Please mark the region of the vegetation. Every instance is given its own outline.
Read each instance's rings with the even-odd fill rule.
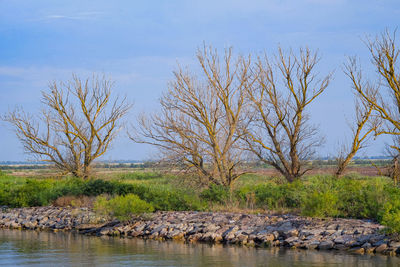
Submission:
[[[349,175],[337,180],[334,175],[308,176],[291,183],[281,178],[270,178],[257,174],[249,174],[244,176],[240,182],[230,189],[220,185],[214,185],[197,189],[188,189],[181,185],[182,177],[149,172],[133,172],[135,173],[116,174],[106,179],[92,179],[84,180],[75,178],[61,179],[20,178],[0,173],[0,205],[12,207],[41,206],[49,204],[79,206],[86,204],[92,205],[92,199],[96,198],[93,205],[100,213],[125,219],[134,214],[156,210],[196,210],[200,211],[209,210],[242,210],[258,212],[262,211],[277,212],[289,212],[307,216],[320,217],[342,217],[374,219],[389,227],[390,231],[400,232],[400,188],[394,186],[392,180],[387,177],[362,177],[358,175]]]
[[[309,49],[300,49],[298,54],[281,50],[272,60],[261,56],[254,64],[252,56],[233,56],[232,49],[227,49],[221,58],[216,51],[206,47],[197,53],[200,70],[199,77],[181,68],[174,72],[175,78],[170,84],[169,89],[160,99],[161,112],[148,117],[144,116],[139,120],[140,126],[130,136],[132,140],[157,146],[164,156],[168,174],[149,172],[122,173],[89,179],[93,161],[105,153],[116,135],[121,119],[131,106],[123,99],[111,101],[111,82],[103,79],[81,80],[77,77],[65,84],[51,83],[49,92],[43,92],[42,101],[45,107],[39,125],[29,115],[18,109],[5,115],[3,119],[12,124],[26,151],[54,165],[57,169],[75,176],[62,179],[33,177],[29,178],[17,178],[0,171],[0,205],[12,207],[39,206],[52,204],[78,206],[90,205],[101,214],[126,220],[134,215],[157,210],[223,210],[242,209],[254,211],[290,212],[313,217],[342,217],[375,219],[388,227],[389,231],[400,233],[400,188],[396,183],[400,176],[399,158],[400,146],[400,74],[397,60],[400,52],[395,42],[395,35],[387,31],[367,43],[377,75],[377,82],[365,79],[355,57],[344,68],[356,94],[356,111],[351,145],[336,157],[335,175],[304,175],[316,165],[311,160],[316,148],[323,140],[317,136],[318,129],[310,125],[308,108],[327,88],[331,79],[331,74],[318,78],[317,64],[320,57]],[[344,171],[358,151],[364,147],[372,135],[378,136],[383,134],[392,135],[394,141],[390,148],[393,158],[392,168],[388,168],[391,177],[362,177],[358,175],[344,175]],[[256,164],[260,167],[275,168],[282,177],[266,177],[260,174],[248,174]],[[141,165],[132,164],[131,168],[155,166],[151,162]],[[377,161],[369,165],[379,166],[385,161]],[[186,171],[183,177],[177,174],[181,169]],[[255,163],[254,157],[261,163]]]
[[[122,196],[116,196],[108,200],[105,196],[100,196],[96,198],[96,202],[94,204],[94,210],[104,216],[114,217],[122,221],[131,219],[133,215],[154,212],[154,207],[150,204],[145,201],[141,200],[137,195],[133,194],[127,194]]]

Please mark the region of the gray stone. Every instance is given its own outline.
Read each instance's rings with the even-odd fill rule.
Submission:
[[[296,241],[298,243],[299,241],[298,237],[292,236],[294,237],[290,237],[284,240],[283,245],[288,246],[293,246]]]
[[[348,244],[352,242],[355,242],[354,238],[352,237],[354,236],[348,235],[344,235],[340,236],[334,239],[334,242],[337,244]]]
[[[390,247],[399,248],[400,246],[400,242],[396,241],[391,241],[389,244]]]
[[[314,249],[318,248],[318,247],[320,244],[320,242],[316,240],[312,240],[314,241],[310,241],[310,242],[305,244],[305,247],[308,249]]]
[[[225,231],[222,235],[224,238],[229,235],[231,235],[235,233],[239,230],[239,227],[237,226],[232,226],[234,227],[230,227],[227,231]]]
[[[323,241],[318,245],[318,249],[323,250],[328,250],[333,248],[334,244],[332,241],[326,240],[328,241]]]

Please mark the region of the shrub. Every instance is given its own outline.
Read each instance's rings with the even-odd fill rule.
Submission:
[[[299,208],[301,204],[303,197],[304,192],[303,185],[301,181],[296,181],[292,183],[278,184],[271,182],[263,185],[255,186],[254,190],[256,201],[256,205],[260,207],[265,208],[272,210],[275,210],[291,208]]]
[[[95,179],[97,180],[89,180],[83,184],[83,187],[82,192],[84,195],[91,196],[97,196],[105,193],[112,194],[114,193],[115,189],[115,185],[111,182],[99,179]]]
[[[400,189],[396,187],[390,186],[386,186],[385,191],[387,199],[383,204],[381,209],[380,209],[377,217],[379,222],[384,225],[388,227],[387,231],[391,233],[400,233]]]
[[[205,189],[201,192],[200,197],[205,200],[211,202],[216,202],[222,204],[226,203],[229,200],[230,194],[229,188],[221,185],[210,184],[209,188]]]
[[[142,199],[152,204],[156,210],[205,210],[206,204],[199,199],[197,195],[193,192],[187,191],[181,189],[169,188],[165,186],[155,185],[154,186],[135,184],[130,187],[131,193],[138,195]]]
[[[99,214],[108,216],[115,217],[121,221],[128,220],[134,215],[152,212],[154,211],[154,207],[150,204],[145,201],[140,199],[137,195],[133,194],[128,194],[124,196],[117,196],[108,200],[103,196],[98,196],[94,204],[94,208]]]
[[[324,217],[328,216],[330,217],[334,217],[339,215],[338,204],[339,198],[338,200],[338,195],[334,192],[325,191],[325,192],[315,191],[306,198],[302,204],[302,214],[308,216],[320,217]]]
[[[51,200],[57,198],[56,192],[52,191],[52,182],[47,180],[39,181],[41,180],[27,179],[24,185],[18,186],[13,188],[11,187],[9,198],[7,200],[8,203],[4,203],[4,205],[8,205],[12,207],[42,206],[50,204]]]

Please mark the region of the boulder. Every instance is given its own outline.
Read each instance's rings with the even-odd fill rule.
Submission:
[[[328,250],[333,248],[334,244],[335,243],[329,240],[325,240],[327,241],[323,241],[318,245],[318,249],[323,250]]]

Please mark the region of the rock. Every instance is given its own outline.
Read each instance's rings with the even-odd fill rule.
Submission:
[[[82,234],[115,235],[161,240],[169,239],[182,240],[189,242],[233,243],[249,246],[281,246],[311,249],[330,250],[328,249],[348,250],[352,253],[371,253],[375,252],[390,255],[400,254],[400,242],[380,233],[383,226],[371,221],[347,219],[328,219],[308,218],[291,215],[274,215],[226,213],[212,212],[164,212],[158,211],[148,218],[144,219],[139,216],[133,217],[130,221],[123,223],[116,221],[108,221],[95,215],[90,209],[80,209],[44,207],[34,208],[8,209],[0,212],[0,228],[21,228],[43,230],[75,230]],[[103,225],[98,224],[102,221]]]
[[[372,235],[361,235],[363,236],[359,236],[356,240],[358,241],[356,242],[363,243],[370,241],[370,239],[374,236]]]
[[[273,231],[272,233],[274,237],[274,239],[278,239],[279,237],[280,236],[278,231]]]
[[[376,242],[371,245],[378,247],[382,245],[383,244],[387,245],[387,241],[385,240],[380,240]]]
[[[283,234],[283,233],[291,230],[294,229],[294,228],[291,222],[285,222],[283,223],[275,230],[279,232],[279,234]]]
[[[284,232],[282,234],[284,238],[295,237],[297,237],[299,232],[298,231],[297,229],[293,228],[286,231],[282,231]]]
[[[295,243],[297,242],[298,244],[299,240],[298,237],[294,236],[290,237],[284,240],[283,244],[284,246],[288,246],[292,247],[294,244]]]
[[[221,235],[214,233],[213,232],[212,238],[215,243],[219,243],[223,241],[223,239]]]
[[[328,229],[326,230],[321,234],[325,236],[327,235],[331,235],[337,232],[336,230],[332,229]]]
[[[376,247],[375,252],[378,253],[382,253],[387,247],[388,246],[384,243],[380,245],[381,246]]]
[[[369,243],[373,244],[378,242],[382,240],[387,236],[383,235],[372,235],[371,237],[370,235],[369,242]]]
[[[365,250],[364,248],[360,247],[355,247],[353,248],[352,248],[348,251],[355,254],[364,254]]]
[[[111,234],[112,230],[113,229],[109,227],[105,227],[101,229],[100,230],[98,233],[98,234],[103,235],[107,235]]]
[[[367,242],[368,243],[364,243],[361,247],[365,249],[368,249],[372,247],[372,245],[371,244]]]
[[[375,250],[375,247],[372,247],[368,248],[364,248],[365,252],[365,253],[369,254],[373,254]]]
[[[334,244],[334,242],[327,240],[328,241],[323,241],[318,245],[318,249],[323,250],[328,250],[333,248]]]
[[[318,247],[320,244],[320,242],[316,240],[314,240],[310,242],[305,244],[305,247],[308,249],[314,249],[318,248]]]
[[[337,244],[350,244],[355,242],[355,241],[352,235],[343,235],[341,236],[340,236],[334,239],[334,242]]]
[[[328,230],[337,230],[338,226],[337,224],[330,224],[325,228]]]
[[[246,244],[247,242],[248,236],[243,234],[240,234],[236,236],[237,242],[240,244]]]
[[[222,234],[222,238],[223,236],[224,238],[228,236],[228,235],[232,235],[238,231],[239,227],[238,226],[234,226],[232,227],[231,227],[226,231]]]
[[[221,227],[213,224],[211,224],[207,226],[204,230],[206,232],[215,232]]]
[[[343,244],[335,244],[334,247],[334,249],[339,250],[345,250],[349,249],[349,247]]]
[[[399,248],[400,246],[400,242],[396,241],[391,241],[389,244],[390,247]]]
[[[385,255],[394,256],[396,255],[396,250],[398,249],[391,247],[393,248],[387,248],[383,251],[381,253]]]

